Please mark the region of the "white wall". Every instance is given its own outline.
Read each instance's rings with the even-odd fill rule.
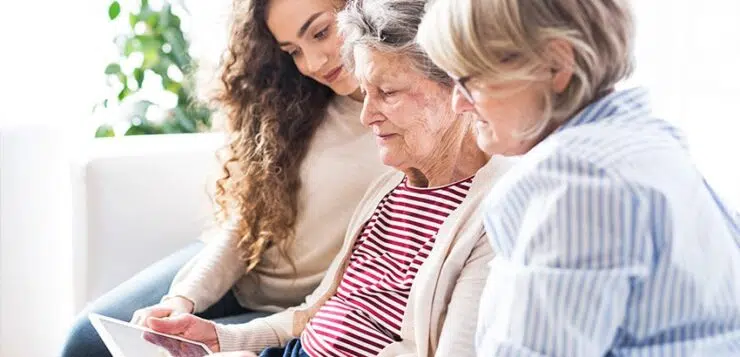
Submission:
[[[106,96],[104,68],[118,53],[112,42],[116,30],[108,24],[107,11],[109,1],[91,0],[40,0],[36,1],[0,1],[0,109],[0,232],[0,357],[45,357],[57,354],[79,302],[74,300],[76,288],[86,288],[73,271],[73,256],[84,256],[85,252],[73,252],[72,222],[71,216],[69,156],[88,140],[99,123],[91,115],[91,109]],[[196,3],[192,10],[210,19],[214,9],[211,2]],[[204,36],[195,50],[207,54],[214,42]],[[208,26],[211,20],[193,21],[193,27]],[[124,4],[139,0],[123,0]]]
[[[90,111],[105,84],[105,79],[100,75],[110,55],[110,33],[107,29],[107,2],[96,0],[0,1],[0,141],[0,357],[56,357],[73,313],[72,294],[72,259],[70,181],[69,165],[65,158],[95,125],[90,120]]]
[[[56,132],[37,126],[24,125],[0,128],[0,357],[35,356],[53,356],[57,353],[72,312],[72,276],[71,207],[69,167],[65,160],[70,144]]]
[[[645,85],[652,89],[655,108],[658,115],[677,124],[683,128],[688,137],[692,153],[699,167],[713,186],[740,209],[740,159],[736,158],[740,150],[740,141],[736,136],[740,129],[740,115],[736,108],[740,92],[740,0],[707,0],[703,1],[683,0],[635,0],[634,4],[638,14],[638,24],[637,71],[631,83]]]

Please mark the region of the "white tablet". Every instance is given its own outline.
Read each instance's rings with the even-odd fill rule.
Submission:
[[[164,334],[133,324],[97,314],[91,313],[88,317],[101,337],[104,343],[114,357],[201,357],[213,354],[206,345],[174,336]]]

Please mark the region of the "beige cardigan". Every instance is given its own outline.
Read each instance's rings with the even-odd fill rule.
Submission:
[[[401,342],[395,342],[385,348],[378,356],[474,356],[474,333],[477,321],[478,303],[488,272],[488,267],[493,254],[486,237],[480,216],[480,203],[503,173],[512,165],[514,158],[495,157],[477,173],[465,200],[448,218],[441,227],[430,255],[422,265],[412,286],[401,328]],[[299,337],[308,321],[335,292],[351,255],[351,249],[364,224],[371,216],[382,198],[402,181],[404,174],[397,172],[383,175],[371,186],[352,217],[343,246],[333,261],[320,285],[306,300],[304,304],[270,316],[239,325],[216,325],[221,351],[247,350],[257,352],[269,346],[283,345],[290,339]]]

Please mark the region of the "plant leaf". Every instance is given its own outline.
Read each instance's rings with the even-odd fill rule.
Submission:
[[[140,126],[131,125],[128,129],[124,134],[126,136],[145,135],[149,134],[148,133],[145,129]]]
[[[109,124],[106,124],[99,126],[96,131],[95,136],[97,138],[110,137],[114,137],[115,133],[112,127],[113,126],[107,125]]]
[[[139,117],[142,121],[147,119],[145,114],[150,106],[154,105],[154,103],[150,101],[146,100],[142,100],[135,103],[134,102],[131,112],[128,116],[130,120],[134,119],[135,117]]]
[[[133,72],[133,75],[137,83],[139,89],[141,89],[144,78],[144,70],[140,68],[135,68]]]
[[[178,67],[183,73],[187,73],[188,67],[191,63],[191,59],[188,50],[188,44],[185,39],[182,32],[178,29],[169,28],[162,34],[167,43],[173,48],[169,55]]]
[[[163,134],[164,130],[159,126],[149,122],[143,119],[141,125],[131,125],[125,133],[124,135],[128,136],[135,135],[142,135]]]
[[[129,20],[130,28],[133,30],[135,27],[139,20],[139,16],[136,14],[131,13],[130,15],[129,13]]]
[[[191,118],[188,117],[188,116],[182,108],[178,106],[174,108],[175,117],[176,121],[180,127],[184,129],[184,132],[188,133],[192,133],[196,132],[196,127]]]
[[[127,87],[124,87],[119,93],[117,97],[119,101],[121,101],[129,95],[131,94],[131,90]]]
[[[126,39],[124,46],[123,52],[124,56],[128,57],[131,54],[136,51],[139,51],[141,47],[141,43],[140,43],[139,39],[134,37],[135,38],[130,38]]]
[[[121,72],[121,68],[119,64],[113,63],[112,63],[108,65],[105,70],[105,74],[109,75],[116,74],[117,74]]]
[[[114,1],[114,3],[113,1],[109,7],[108,12],[108,13],[110,20],[112,20],[116,19],[119,15],[121,11],[121,9],[120,5],[118,1]]]

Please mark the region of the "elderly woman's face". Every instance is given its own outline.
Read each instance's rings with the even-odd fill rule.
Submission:
[[[375,135],[383,163],[400,170],[411,168],[418,168],[428,161],[439,159],[446,141],[445,134],[449,133],[455,117],[450,108],[450,88],[446,88],[420,74],[412,67],[408,58],[358,47],[354,52],[356,63],[356,75],[365,94],[364,104],[360,121],[366,126],[370,127]]]
[[[477,113],[475,123],[478,147],[488,154],[517,155],[525,153],[528,149],[526,141],[519,135],[534,126],[543,119],[544,109],[544,91],[540,84],[534,83],[514,82],[496,85],[489,85],[473,78],[465,85],[473,100],[472,104],[461,92],[461,88],[455,88],[453,96],[453,107],[456,113],[471,112]]]
[[[478,146],[488,154],[521,155],[528,151],[553,129],[550,118],[545,118],[546,99],[548,95],[564,93],[573,76],[574,53],[571,43],[559,40],[550,42],[546,51],[552,65],[540,66],[534,74],[537,79],[499,82],[492,82],[480,77],[472,77],[462,83],[465,89],[456,86],[453,97],[453,106],[456,113],[473,112],[478,116],[476,123]],[[534,128],[541,127],[543,123],[550,124],[536,138],[522,136]],[[462,90],[467,90],[467,95],[463,95]]]

